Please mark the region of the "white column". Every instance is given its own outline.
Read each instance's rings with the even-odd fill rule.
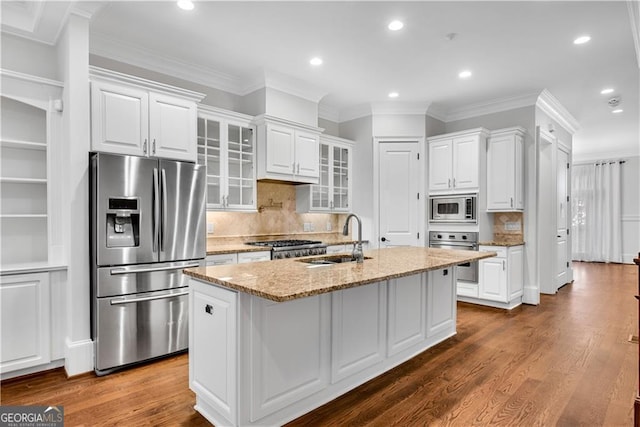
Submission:
[[[64,206],[66,216],[65,227],[68,268],[65,304],[67,308],[65,351],[65,369],[69,376],[93,370],[93,345],[91,338],[89,260],[88,185],[88,154],[90,147],[89,59],[89,19],[72,11],[57,46],[60,71],[64,84],[63,153],[64,163],[58,166],[64,169]]]

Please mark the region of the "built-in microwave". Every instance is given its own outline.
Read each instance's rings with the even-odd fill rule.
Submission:
[[[477,196],[474,194],[466,195],[454,195],[432,196],[430,199],[429,222],[434,223],[477,223]]]

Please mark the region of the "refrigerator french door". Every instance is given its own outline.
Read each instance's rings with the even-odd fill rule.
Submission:
[[[206,180],[204,167],[193,163],[100,153],[91,153],[91,239],[92,332],[95,348],[95,372],[101,375],[123,366],[184,350],[188,344],[188,310],[187,299],[188,281],[180,270],[202,264],[206,250],[206,205],[205,192]]]

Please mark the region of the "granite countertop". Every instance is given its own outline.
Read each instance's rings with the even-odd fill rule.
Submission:
[[[491,241],[481,241],[477,244],[480,246],[495,246],[508,247],[524,245],[525,244],[524,240],[493,240]]]
[[[278,302],[291,300],[358,286],[385,280],[448,267],[495,256],[495,252],[462,251],[419,247],[397,247],[366,251],[364,256],[369,257],[362,264],[350,263],[327,265],[312,265],[299,260],[314,258],[322,258],[322,256],[276,260],[243,264],[192,268],[185,270],[185,274],[201,280]]]
[[[248,237],[220,238],[211,238],[207,239],[207,255],[212,255],[232,253],[267,251],[271,249],[258,246],[247,245],[245,242],[267,240],[293,239],[318,240],[328,245],[352,244],[356,242],[351,236],[344,236],[339,233],[318,233],[314,234],[269,235]],[[367,240],[362,241],[367,243]]]

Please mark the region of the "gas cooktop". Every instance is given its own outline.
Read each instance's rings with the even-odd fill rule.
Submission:
[[[260,246],[276,248],[295,247],[301,246],[322,244],[322,241],[305,240],[297,239],[291,239],[289,240],[279,240],[265,241],[247,242],[248,245]]]

